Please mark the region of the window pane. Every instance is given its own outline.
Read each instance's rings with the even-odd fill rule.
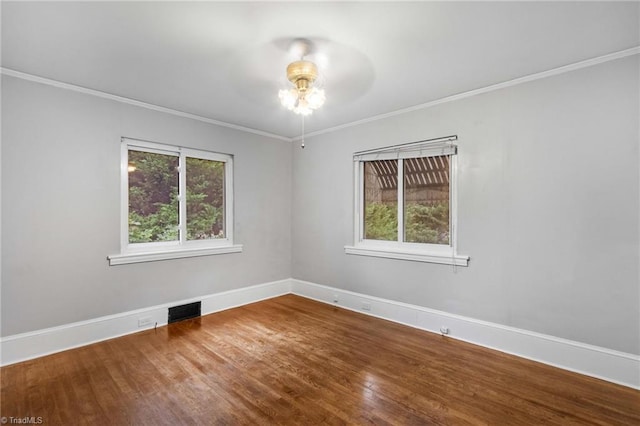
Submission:
[[[417,243],[450,244],[449,205],[449,155],[404,159],[404,215],[405,237],[403,241]]]
[[[224,178],[225,162],[186,157],[187,213],[187,240],[191,240],[225,238],[224,219],[224,189],[225,185]]]
[[[179,239],[178,228],[178,167],[179,161],[177,156],[129,150],[128,154],[129,176],[129,243],[137,243],[167,241],[175,241]]]
[[[364,239],[398,241],[397,229],[398,225],[397,214],[398,207],[397,203],[398,189],[397,175],[398,171],[397,160],[378,160],[364,162]]]

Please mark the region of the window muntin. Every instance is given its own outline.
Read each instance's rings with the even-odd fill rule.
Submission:
[[[132,253],[189,250],[233,246],[232,220],[232,156],[228,155],[123,138],[122,155],[122,224],[121,250],[123,254]]]

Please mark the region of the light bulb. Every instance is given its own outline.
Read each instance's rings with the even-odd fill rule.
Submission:
[[[311,114],[313,110],[321,107],[325,101],[325,90],[312,87],[305,92],[301,93],[295,88],[287,90],[280,90],[278,95],[282,105],[297,114],[300,114],[306,116]]]
[[[312,110],[310,107],[306,97],[300,97],[298,101],[298,103],[295,109],[294,110],[295,113],[300,114],[305,116],[311,114]]]
[[[311,109],[316,109],[321,107],[324,103],[326,99],[324,90],[313,87],[309,92],[306,97],[308,104]]]
[[[289,90],[280,90],[278,95],[283,106],[290,110],[294,109],[298,100],[298,95],[296,89],[291,89]]]

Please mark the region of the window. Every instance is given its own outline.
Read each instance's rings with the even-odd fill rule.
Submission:
[[[454,136],[436,140],[407,144],[376,150],[360,152],[354,155],[355,194],[355,245],[345,247],[345,253],[466,266],[469,257],[457,255],[455,241],[456,195],[456,162],[457,146],[452,143],[458,138]]]
[[[109,256],[110,265],[242,251],[242,246],[233,245],[233,197],[232,174],[233,156],[123,138],[121,156],[121,223],[121,254]]]

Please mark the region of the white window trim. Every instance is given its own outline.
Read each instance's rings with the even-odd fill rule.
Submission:
[[[364,162],[373,155],[377,159],[400,159],[424,156],[420,152],[420,147],[428,149],[430,144],[457,140],[457,135],[406,145],[407,149],[399,149],[395,151],[389,148],[383,148],[378,151],[372,150],[363,155],[358,153],[354,154],[354,244],[344,246],[346,254],[367,256],[459,266],[468,266],[469,256],[457,254],[457,154],[450,154],[450,245],[410,243],[405,242],[372,240],[364,239],[364,223],[362,219],[364,215]],[[398,235],[402,235],[404,231],[404,215],[398,215]],[[399,206],[403,199],[404,184],[398,184],[398,194]],[[398,162],[398,174],[402,176],[403,161]],[[403,182],[402,178],[398,178],[398,182]]]
[[[120,239],[121,253],[107,256],[110,266],[125,264],[192,257],[221,254],[242,252],[243,246],[233,243],[233,225],[234,221],[233,210],[233,156],[226,154],[222,154],[186,148],[127,138],[121,138],[121,165],[120,170],[121,192],[121,211]],[[128,226],[129,206],[128,169],[128,153],[130,149],[169,155],[176,155],[179,159],[179,167],[181,171],[186,169],[186,157],[196,158],[225,162],[225,212],[224,223],[225,238],[218,239],[186,241],[186,232],[180,232],[180,239],[176,241],[145,243],[129,243],[129,231]],[[186,178],[184,173],[179,173],[179,194],[186,194]],[[186,203],[180,202],[180,217],[182,221],[186,218]]]
[[[221,254],[242,252],[244,246],[240,245],[229,245],[227,246],[204,248],[180,248],[172,250],[166,250],[162,251],[158,250],[147,252],[141,252],[112,255],[108,256],[109,261],[111,266],[127,264],[165,260]]]

